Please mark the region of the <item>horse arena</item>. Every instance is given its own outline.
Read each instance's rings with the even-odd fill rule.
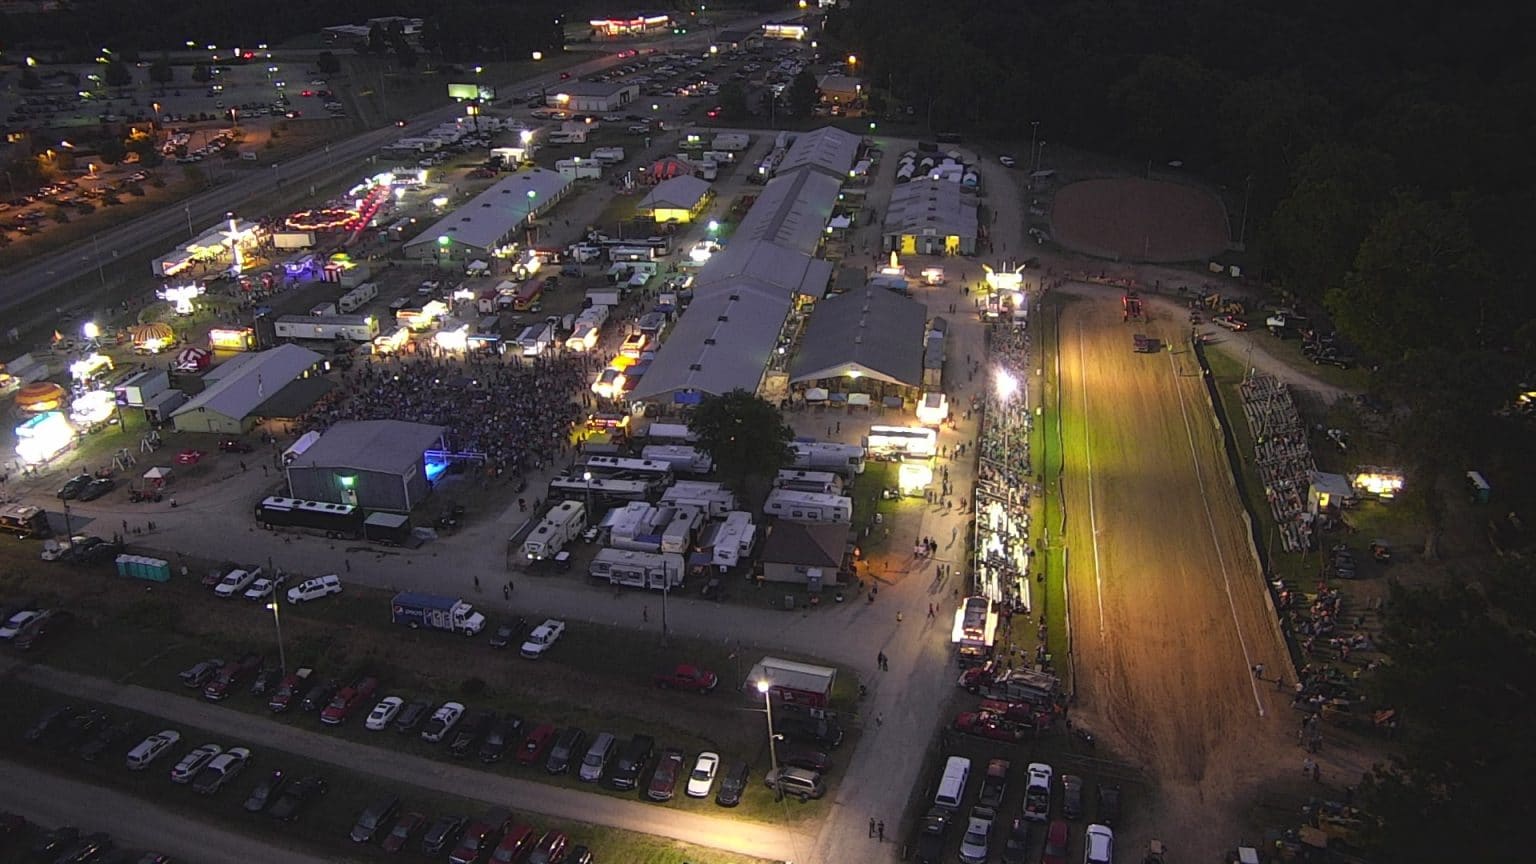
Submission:
[[[1182,184],[1138,178],[1111,178],[1080,181],[1063,186],[1054,196],[1051,220],[1052,238],[1062,246],[1089,255],[1116,260],[1160,263],[1203,261],[1226,250],[1232,237],[1225,208],[1220,200],[1206,191]]]

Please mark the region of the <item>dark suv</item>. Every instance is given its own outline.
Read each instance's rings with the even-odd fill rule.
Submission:
[[[624,746],[608,779],[609,786],[616,789],[627,790],[636,788],[640,777],[650,759],[655,746],[653,738],[643,734],[635,734]]]

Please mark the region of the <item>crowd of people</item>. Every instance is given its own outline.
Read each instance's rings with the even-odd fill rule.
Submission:
[[[974,505],[976,532],[975,591],[1003,604],[1005,608],[1026,610],[1031,606],[1028,583],[1031,557],[1029,504],[1035,481],[1030,459],[1029,442],[1032,420],[1024,387],[1028,379],[1030,340],[1027,328],[1008,322],[993,324],[988,331],[990,372],[1004,384],[985,387],[985,405],[978,442],[978,463]]]
[[[449,452],[483,454],[488,475],[514,478],[526,470],[536,471],[553,462],[570,445],[572,425],[583,415],[576,393],[584,391],[590,363],[582,357],[542,357],[523,364],[504,363],[493,356],[471,355],[470,359],[400,358],[362,363],[341,375],[340,385],[306,413],[297,432],[326,429],[339,421],[393,419],[444,426]]]
[[[1308,491],[1315,466],[1299,411],[1286,385],[1267,372],[1247,376],[1241,384],[1243,411],[1254,437],[1256,462],[1265,493],[1280,533],[1282,546],[1288,552],[1303,552],[1311,547],[1313,530],[1307,510]]]

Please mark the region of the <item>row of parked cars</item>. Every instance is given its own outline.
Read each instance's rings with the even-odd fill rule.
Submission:
[[[84,833],[76,826],[64,826],[48,829],[33,825],[17,814],[0,812],[0,860],[11,861],[30,860],[60,864],[171,864],[172,858],[161,853],[139,851],[117,847],[110,834],[104,832]]]
[[[1073,775],[1061,775],[1058,785],[1051,765],[1037,762],[1028,764],[1022,806],[1019,815],[1010,822],[999,816],[1008,790],[1012,765],[1007,759],[989,759],[975,801],[967,816],[958,849],[959,859],[966,864],[986,864],[991,858],[995,835],[1002,834],[1002,864],[1026,864],[1037,844],[1033,826],[1047,822],[1040,864],[1065,864],[1071,830],[1069,822],[1084,818],[1083,778]],[[948,757],[934,797],[933,806],[920,823],[915,855],[920,864],[936,864],[944,858],[949,835],[970,786],[972,760],[959,756]],[[1098,785],[1098,822],[1087,826],[1084,833],[1084,864],[1110,864],[1113,858],[1113,826],[1120,818],[1120,787],[1111,784]],[[1060,818],[1051,819],[1059,785]]]

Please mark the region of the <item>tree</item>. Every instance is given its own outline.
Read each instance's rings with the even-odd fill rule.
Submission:
[[[720,102],[724,118],[732,121],[745,119],[749,114],[746,89],[743,83],[733,78],[720,89]]]
[[[820,93],[816,78],[809,68],[804,68],[797,74],[787,91],[789,110],[792,116],[801,118],[811,116],[820,98]]]
[[[41,88],[43,83],[35,68],[31,66],[23,66],[18,83],[24,89],[33,90]]]
[[[376,54],[382,54],[386,52],[388,47],[387,34],[385,29],[381,24],[375,23],[370,28],[367,41],[362,49],[363,53]]]
[[[748,477],[769,474],[788,461],[793,433],[776,407],[746,390],[738,389],[721,396],[711,396],[704,399],[689,422],[689,427],[698,437],[700,446],[711,454],[715,464],[727,481],[739,489]]]
[[[174,69],[167,54],[163,53],[151,63],[148,72],[149,79],[157,84],[164,85],[174,80]]]
[[[390,41],[399,67],[403,69],[410,69],[415,67],[418,59],[417,53],[402,33],[395,32],[390,35]]]
[[[1310,149],[1300,160],[1292,175],[1290,191],[1257,235],[1267,266],[1284,279],[1286,286],[1298,296],[1319,301],[1328,289],[1341,283],[1351,266],[1363,240],[1387,199],[1393,175],[1392,161],[1382,153],[1342,142],[1325,141]]]
[[[341,68],[340,61],[333,52],[327,51],[322,51],[316,57],[316,68],[322,73],[328,75],[333,75],[339,72]]]
[[[130,68],[122,61],[114,58],[105,65],[103,80],[108,87],[124,87],[132,84],[133,78]]]
[[[212,70],[209,64],[205,62],[199,62],[194,65],[191,73],[191,77],[194,82],[205,83],[211,80],[212,76]]]
[[[114,135],[109,135],[99,145],[97,149],[101,159],[105,164],[114,165],[121,163],[127,153],[127,149],[122,139]]]

